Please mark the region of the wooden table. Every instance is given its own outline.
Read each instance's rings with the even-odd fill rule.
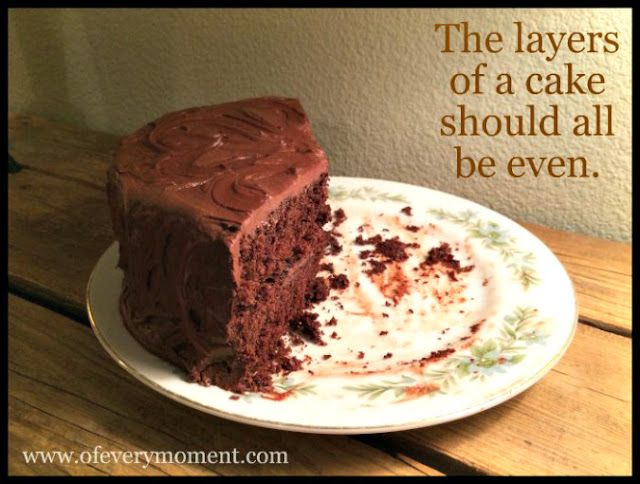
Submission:
[[[555,230],[534,224],[523,224],[554,251],[570,274],[577,291],[581,320],[573,343],[558,365],[534,387],[498,407],[459,421],[424,429],[365,436],[330,436],[299,434],[251,427],[198,412],[167,399],[134,380],[105,353],[90,330],[84,306],[85,287],[93,265],[113,240],[108,216],[104,186],[106,166],[111,162],[117,139],[111,135],[80,130],[32,116],[9,115],[9,150],[22,169],[9,175],[9,473],[14,474],[394,474],[434,475],[447,474],[631,474],[631,245]],[[148,466],[120,464],[26,464],[22,451],[92,451],[97,444],[106,450],[287,450],[288,465],[196,465],[160,464]]]

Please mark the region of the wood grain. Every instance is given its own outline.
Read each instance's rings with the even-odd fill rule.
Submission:
[[[48,304],[77,319],[86,319],[84,304],[84,288],[94,264],[102,253],[113,241],[104,186],[106,170],[117,141],[114,136],[78,130],[37,117],[9,116],[10,153],[24,168],[9,179],[9,283],[11,288],[26,296]]]
[[[631,245],[569,232],[560,232],[541,225],[526,223],[521,224],[535,235],[550,248],[563,264],[572,279],[578,298],[579,311],[581,320],[603,329],[631,337],[632,328],[631,305],[632,294]]]
[[[104,190],[105,173],[117,145],[117,136],[77,129],[34,116],[9,115],[9,145],[11,154],[25,169],[9,176],[9,279],[14,288],[26,294],[36,294],[46,302],[58,300],[66,314],[80,318],[83,311],[85,286],[90,272],[98,257],[111,242],[112,237]],[[631,335],[631,245],[552,229],[534,224],[522,224],[553,250],[567,270],[575,285],[581,319],[600,328],[626,335]]]
[[[407,459],[409,463],[348,437],[311,435],[258,428],[228,421],[196,411],[170,400],[143,386],[115,364],[102,349],[89,329],[45,308],[11,295],[9,302],[9,474],[109,474],[280,475],[285,474],[322,475],[439,475],[438,471]],[[99,444],[104,451],[147,450],[187,451],[238,450],[240,457],[248,451],[285,450],[289,464],[275,465],[234,465],[156,464],[144,469],[142,465],[107,464],[91,467],[81,464],[55,465],[26,465],[21,451],[92,451]]]

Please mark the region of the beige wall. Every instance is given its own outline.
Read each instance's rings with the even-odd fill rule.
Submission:
[[[9,16],[9,105],[13,111],[40,114],[76,125],[120,134],[132,130],[169,110],[265,94],[299,97],[309,113],[319,140],[331,158],[333,174],[383,178],[419,184],[463,196],[495,209],[513,218],[628,241],[631,235],[631,11],[597,10],[358,10],[156,10],[11,10]],[[599,96],[573,96],[560,101],[567,112],[576,112],[596,102],[614,104],[615,137],[582,139],[566,136],[559,138],[441,138],[438,134],[440,117],[462,100],[448,91],[447,82],[454,69],[469,70],[484,60],[493,73],[504,69],[516,74],[536,70],[558,69],[569,60],[585,72],[603,72],[607,75],[606,92]],[[544,30],[619,31],[620,50],[615,54],[559,56],[550,64],[536,56],[440,54],[433,23],[464,20],[479,29],[511,31],[513,20],[522,20],[528,28]],[[454,150],[455,144],[463,144],[466,153],[479,157],[489,153],[504,161],[515,155],[586,155],[600,175],[597,179],[510,178],[501,171],[492,179],[456,180]],[[521,93],[508,99],[491,96],[464,99],[469,108],[485,112],[518,112],[516,106],[532,99]]]

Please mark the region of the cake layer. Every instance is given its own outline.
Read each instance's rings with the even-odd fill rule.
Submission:
[[[223,388],[241,392],[245,391],[266,390],[271,389],[271,374],[298,369],[301,362],[289,357],[290,349],[283,340],[283,335],[288,331],[290,321],[299,317],[308,306],[313,297],[318,269],[322,254],[310,254],[293,266],[285,277],[264,286],[266,290],[251,310],[239,315],[229,327],[229,338],[234,351],[228,356],[218,355],[208,360],[207,364],[198,364],[191,372],[192,379],[206,385],[214,384]]]
[[[242,281],[245,285],[250,281],[256,283],[273,280],[287,271],[290,266],[310,252],[317,251],[318,246],[326,243],[327,234],[322,228],[330,219],[329,207],[325,203],[327,198],[326,175],[322,175],[315,184],[307,188],[296,197],[290,197],[271,213],[266,222],[259,225],[253,232],[244,236],[240,242],[239,260],[242,268]]]
[[[128,290],[130,286],[125,282],[121,306],[121,312],[127,328],[138,341],[150,352],[184,369],[196,381],[206,385],[214,384],[224,388],[242,392],[247,390],[268,389],[270,385],[270,374],[289,369],[287,365],[296,365],[288,359],[289,350],[283,343],[282,337],[287,332],[290,321],[300,316],[308,306],[313,296],[321,254],[310,254],[293,266],[286,276],[267,286],[262,298],[253,306],[253,310],[233,320],[234,324],[228,326],[229,334],[205,346],[203,338],[195,347],[193,336],[198,343],[198,334],[187,327],[195,323],[193,312],[186,319],[161,312],[131,316],[131,301]]]

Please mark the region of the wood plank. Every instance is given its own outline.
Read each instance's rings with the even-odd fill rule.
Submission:
[[[578,298],[579,311],[581,320],[592,324],[603,329],[631,337],[632,327],[631,307],[632,293],[632,253],[630,244],[607,240],[569,232],[561,232],[538,224],[522,223],[522,225],[543,241],[561,261],[572,279]]]
[[[34,297],[62,305],[67,309],[65,313],[70,313],[81,318],[85,318],[84,294],[91,271],[100,256],[113,241],[106,199],[97,189],[30,170],[23,170],[11,176],[9,183],[9,233],[8,240],[10,285],[15,286]]]
[[[9,115],[9,140],[10,152],[18,162],[26,166],[21,172],[9,175],[9,279],[13,288],[25,294],[31,294],[52,305],[57,301],[66,314],[83,318],[85,285],[93,265],[112,239],[104,189],[105,172],[117,145],[116,136],[73,128],[35,116]],[[575,285],[581,319],[600,328],[626,335],[631,335],[631,245],[552,229],[534,224],[523,224],[554,251],[566,268]]]
[[[410,475],[439,474],[423,464],[412,465],[348,437],[312,435],[257,428],[217,418],[181,405],[143,386],[115,364],[102,349],[89,329],[45,308],[11,295],[9,299],[9,474],[107,474],[280,475],[285,474],[322,475]],[[81,464],[29,465],[25,463],[22,451],[60,451],[91,452],[98,445],[105,451],[141,451],[146,450],[187,451],[238,450],[240,457],[250,450],[257,451],[283,450],[287,452],[288,464],[258,465],[241,464],[235,465],[155,464],[144,470],[143,465],[111,464],[88,466]]]
[[[107,169],[117,145],[117,136],[81,130],[33,116],[9,115],[10,152],[24,168],[11,176],[9,183],[9,283],[11,289],[60,310],[65,314],[88,322],[83,302],[86,283],[95,262],[113,240],[104,187]]]
[[[445,465],[452,460],[466,466],[467,471],[500,475],[631,475],[631,339],[580,324],[574,341],[566,354],[553,370],[538,383],[522,394],[493,409],[459,421],[428,428],[380,436],[362,437],[361,440],[389,451],[403,452],[417,460],[428,457],[432,463]]]

